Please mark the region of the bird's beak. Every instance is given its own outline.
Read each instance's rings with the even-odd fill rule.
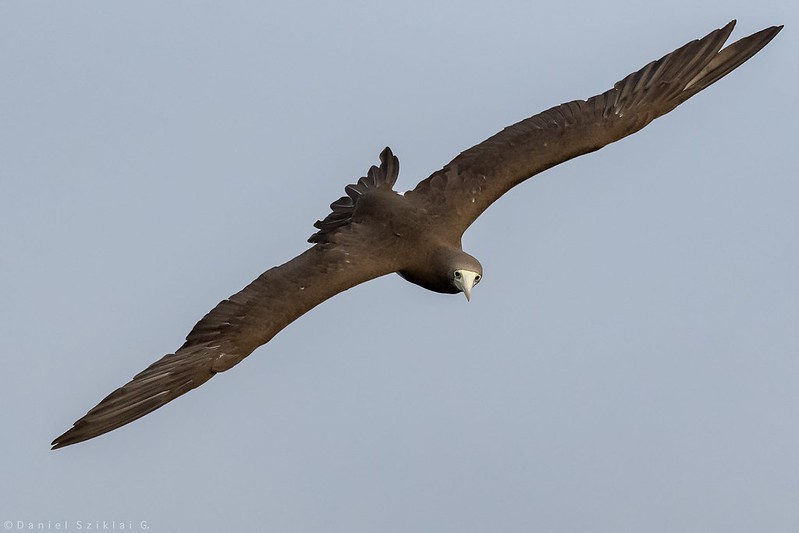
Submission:
[[[475,284],[475,281],[478,275],[478,273],[466,270],[459,270],[460,275],[460,279],[455,279],[455,283],[458,288],[463,292],[468,302],[470,299],[471,291]]]

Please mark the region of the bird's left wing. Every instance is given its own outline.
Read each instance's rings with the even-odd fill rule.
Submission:
[[[461,235],[479,215],[503,194],[529,177],[577,156],[591,152],[634,133],[735,69],[765,46],[781,30],[781,26],[768,28],[740,40],[721,50],[734,26],[733,22],[685,45],[616,83],[612,89],[586,100],[577,100],[560,105],[508,127],[485,141],[463,152],[443,168],[421,182],[404,196],[425,208],[430,217],[457,235]]]
[[[75,423],[73,427],[52,442],[53,449],[77,443],[105,433],[138,419],[207,381],[216,374],[234,366],[296,319],[323,301],[358,284],[395,271],[397,267],[391,255],[384,252],[385,239],[374,226],[344,220],[347,210],[354,210],[356,199],[337,211],[338,223],[325,225],[322,235],[317,234],[314,240],[317,244],[285,264],[266,271],[241,291],[221,302],[194,326],[183,345],[175,353],[166,355],[135,376],[132,380],[109,395]],[[389,187],[396,178],[398,162],[388,149],[381,157],[384,161],[380,168],[372,167],[368,176],[346,190],[357,199],[367,196],[376,189]]]

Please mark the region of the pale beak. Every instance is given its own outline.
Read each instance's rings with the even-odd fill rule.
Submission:
[[[478,273],[466,270],[459,270],[455,272],[460,273],[460,277],[456,277],[454,281],[456,287],[462,291],[468,302],[470,299],[471,291],[475,284],[475,282],[479,275]]]

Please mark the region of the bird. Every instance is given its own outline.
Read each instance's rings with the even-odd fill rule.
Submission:
[[[615,83],[612,88],[590,98],[563,103],[510,126],[465,151],[402,195],[393,189],[399,174],[399,160],[387,146],[379,155],[380,165],[371,167],[363,178],[345,187],[345,195],[331,204],[331,212],[313,225],[318,230],[307,239],[312,246],[284,264],[269,269],[236,294],[220,302],[190,330],[182,347],[158,360],[110,394],[51,443],[54,450],[102,435],[144,416],[238,364],[260,346],[270,341],[278,332],[322,302],[342,292],[380,276],[397,273],[406,280],[431,291],[446,294],[464,293],[467,301],[484,274],[480,261],[462,250],[462,235],[479,216],[508,190],[531,177],[568,160],[599,149],[636,132],[736,69],[768,44],[784,26],[771,26],[722,48],[735,26],[736,20],[686,44]]]

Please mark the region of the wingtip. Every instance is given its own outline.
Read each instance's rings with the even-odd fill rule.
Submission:
[[[776,31],[779,31],[785,26],[781,24],[782,25],[775,25],[765,29],[769,30],[776,29]],[[734,27],[737,23],[737,19],[732,19],[725,27],[730,25]]]
[[[772,40],[784,27],[784,25],[777,25],[764,29],[762,33],[766,33],[768,35],[768,39],[766,42],[766,44]]]
[[[737,19],[733,19],[721,28],[716,31],[721,33],[725,36],[724,41],[726,41],[732,33],[737,23]]]
[[[775,25],[761,30],[741,39],[738,43],[752,43],[752,51],[750,57],[759,51],[775,38],[777,34],[781,31],[784,25]]]
[[[68,446],[83,442],[108,432],[116,428],[109,428],[99,432],[92,432],[86,431],[86,425],[82,418],[77,422],[68,430],[54,439],[51,443],[51,450],[59,449]]]
[[[784,24],[770,26],[753,34],[753,35],[770,34],[769,40],[775,36],[783,29]],[[719,29],[729,35],[737,24],[737,19],[733,19],[722,28]]]
[[[74,431],[74,427],[54,439],[51,443],[51,450],[56,450],[75,443],[80,441],[75,440],[69,435]]]

